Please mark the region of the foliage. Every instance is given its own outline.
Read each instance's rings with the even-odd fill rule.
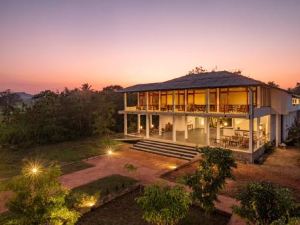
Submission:
[[[299,147],[300,147],[300,124],[296,119],[294,123],[289,129],[288,132],[288,136],[286,142],[289,145],[293,145]]]
[[[233,206],[233,212],[237,214],[243,218],[248,222],[258,225],[268,225],[273,222],[276,224],[280,224],[280,221],[282,221],[286,224],[290,219],[291,213],[295,207],[291,192],[288,189],[284,188],[277,187],[270,183],[265,182],[257,183],[249,183],[239,194],[237,199],[240,200],[240,206]],[[276,223],[274,221],[278,220]]]
[[[207,70],[203,68],[205,67],[200,66],[196,66],[196,67],[189,71],[188,73],[189,75],[196,74],[201,74],[207,71]]]
[[[61,174],[60,167],[54,164],[52,164],[47,167],[43,167],[36,162],[28,162],[26,166],[22,169],[22,174],[13,178],[3,185],[6,190],[12,191],[14,193],[14,197],[8,202],[7,206],[9,210],[10,216],[6,222],[6,224],[22,225],[29,225],[27,224],[36,225],[45,224],[54,225],[58,225],[62,224],[69,225],[75,224],[80,215],[77,211],[71,209],[66,206],[66,198],[69,194],[68,190],[64,189],[59,182],[58,179]]]
[[[292,219],[291,217],[287,223],[286,222],[284,218],[282,218],[271,223],[271,225],[299,225],[300,223],[300,218],[293,217]]]
[[[128,163],[127,162],[124,166],[124,170],[125,169],[129,172],[135,172],[137,169],[137,167],[132,164]]]
[[[272,87],[279,88],[279,85],[273,81],[270,81],[266,83],[268,84],[268,85]]]
[[[190,196],[182,187],[176,186],[172,188],[167,186],[163,187],[157,185],[153,185],[145,188],[144,194],[140,197],[137,198],[138,205],[142,208],[143,212],[143,217],[147,222],[158,225],[175,225],[183,218],[187,215],[191,201]]]
[[[84,83],[81,88],[77,88],[70,90],[66,88],[60,93],[47,90],[41,92],[33,97],[32,104],[24,106],[22,110],[12,105],[17,101],[10,100],[10,107],[9,113],[5,113],[5,108],[2,107],[2,110],[5,115],[9,115],[9,119],[5,116],[0,126],[0,144],[20,145],[45,144],[77,139],[83,137],[88,137],[94,135],[105,135],[117,130],[115,128],[116,125],[117,111],[123,107],[123,102],[119,99],[123,99],[121,93],[115,93],[116,88],[105,88],[101,91],[92,90],[90,85]],[[0,96],[0,102],[8,102],[3,100],[5,98]],[[8,98],[13,100],[13,97]]]
[[[1,111],[3,116],[2,118],[3,122],[10,122],[11,118],[11,114],[18,110],[19,109],[15,106],[19,103],[22,103],[22,101],[20,97],[15,93],[11,93],[11,92],[8,88],[8,90],[1,92],[0,93],[0,113]]]
[[[185,177],[185,182],[193,191],[192,195],[194,200],[198,201],[203,209],[208,213],[214,210],[214,201],[216,201],[218,192],[224,187],[227,178],[234,178],[232,172],[232,168],[236,167],[235,161],[230,150],[219,148],[204,147],[199,149],[203,155],[198,168],[194,174],[189,176]]]
[[[295,87],[289,90],[292,92],[297,95],[300,95],[300,82],[297,82]]]

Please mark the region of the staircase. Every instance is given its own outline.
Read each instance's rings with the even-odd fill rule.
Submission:
[[[161,155],[170,157],[175,158],[187,160],[192,160],[198,153],[196,152],[196,148],[194,147],[179,144],[150,140],[142,140],[133,145],[132,149],[146,152]]]

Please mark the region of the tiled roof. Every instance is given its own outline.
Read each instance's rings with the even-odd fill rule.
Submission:
[[[239,74],[226,71],[218,71],[214,72],[207,72],[199,74],[191,74],[187,75],[160,83],[156,83],[140,84],[128,87],[121,90],[121,92],[131,92],[144,91],[167,90],[181,89],[204,88],[230,87],[260,86],[259,85],[267,86],[262,82]]]

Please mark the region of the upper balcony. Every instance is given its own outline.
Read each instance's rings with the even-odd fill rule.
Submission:
[[[129,97],[133,103],[127,105],[127,96],[125,92],[124,104],[126,112],[167,112],[205,114],[205,113],[232,114],[239,114],[246,115],[251,113],[256,107],[269,106],[266,96],[261,95],[261,87],[234,87],[232,88],[197,89],[162,91],[136,92],[134,97],[132,95]],[[132,101],[133,97],[137,101]]]

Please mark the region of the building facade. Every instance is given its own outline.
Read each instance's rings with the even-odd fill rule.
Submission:
[[[262,154],[264,144],[271,141],[275,142],[277,147],[287,136],[289,127],[293,124],[297,117],[297,113],[300,109],[300,98],[284,90],[269,86],[262,82],[238,74],[225,71],[218,71],[199,74],[191,74],[161,83],[142,84],[129,87],[122,90],[124,94],[124,110],[120,111],[124,116],[124,134],[147,139],[178,143],[190,146],[218,146],[233,150],[238,157],[244,158],[251,162]],[[128,126],[128,116],[134,116],[136,124]]]

